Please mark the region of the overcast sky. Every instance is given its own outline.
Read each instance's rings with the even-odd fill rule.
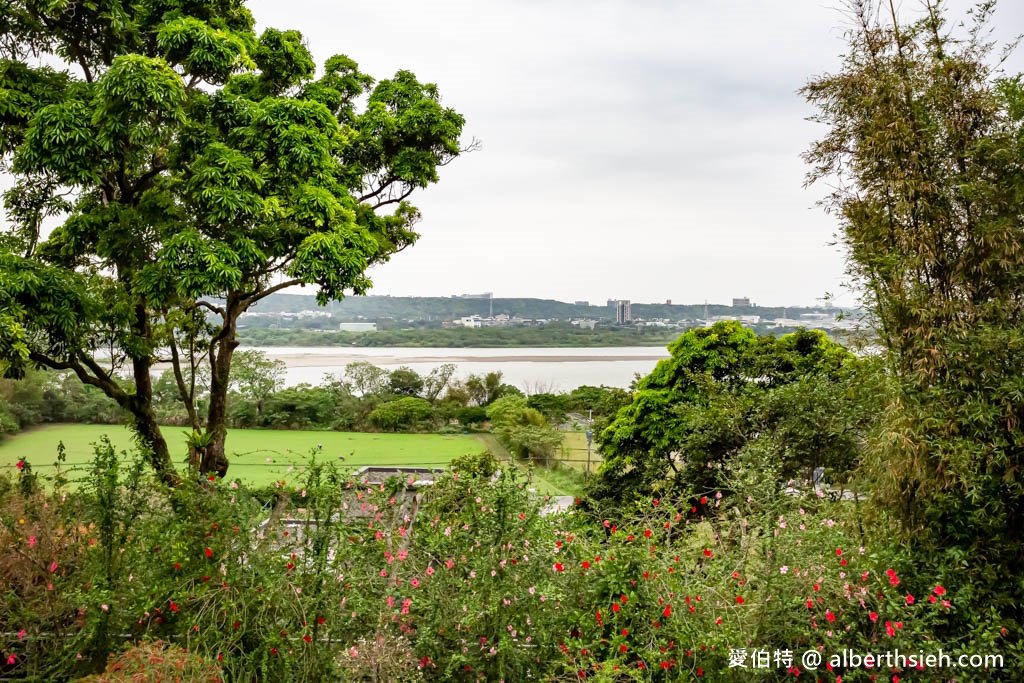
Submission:
[[[824,130],[805,119],[814,112],[796,92],[809,78],[838,69],[847,20],[836,8],[842,0],[365,0],[258,0],[249,4],[260,27],[300,29],[320,64],[332,54],[345,53],[378,80],[408,68],[422,80],[438,84],[444,103],[466,116],[465,139],[480,138],[483,147],[441,170],[441,183],[413,196],[423,213],[420,242],[373,271],[374,294],[434,296],[492,291],[496,297],[535,297],[598,302],[620,297],[638,302],[723,303],[743,295],[762,305],[810,305],[828,293],[843,306],[855,302],[855,294],[843,286],[844,256],[832,243],[837,224],[815,204],[824,188],[803,189],[805,168],[799,156]],[[995,38],[1003,42],[1024,31],[1024,1],[1001,0],[994,25]],[[951,16],[962,17],[970,0],[950,0]],[[1024,71],[1024,54],[1020,49],[1007,65],[1010,71]],[[909,16],[920,8],[919,0],[904,0],[903,11]]]
[[[726,302],[733,296],[748,296],[761,305],[811,304],[828,292],[845,304],[855,297],[843,288],[843,255],[831,243],[836,223],[814,204],[822,191],[802,189],[805,167],[798,156],[822,130],[804,119],[813,112],[796,92],[811,76],[834,69],[843,50],[844,18],[833,3],[810,0],[432,0],[373,0],[362,2],[260,0],[250,4],[260,25],[301,29],[319,61],[334,53],[346,53],[378,80],[404,68],[439,86],[445,103],[466,116],[466,138],[479,137],[484,147],[443,169],[441,182],[415,198],[423,213],[420,242],[373,272],[376,294],[428,296],[491,291],[498,297],[524,296],[601,302],[610,297],[637,301]],[[1024,30],[1024,3],[1004,0],[995,20],[996,35],[1005,39]],[[959,13],[970,4],[959,0],[950,6]],[[904,11],[916,10],[917,1],[907,0]]]

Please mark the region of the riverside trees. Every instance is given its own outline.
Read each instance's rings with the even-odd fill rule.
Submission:
[[[199,469],[225,474],[226,400],[239,316],[267,295],[292,285],[312,285],[321,303],[369,289],[367,269],[416,242],[419,211],[405,200],[416,190],[438,181],[438,167],[457,157],[464,119],[441,104],[438,89],[404,70],[376,84],[343,54],[328,58],[320,76],[299,32],[268,29],[257,36],[252,15],[241,2],[180,4],[151,0],[125,5],[17,0],[5,4],[0,29],[0,156],[15,185],[4,197],[9,223],[0,236],[0,355],[6,376],[19,377],[31,366],[72,371],[82,383],[98,387],[127,411],[155,469],[167,483],[177,478],[154,412],[151,368],[159,361],[171,362],[180,398],[195,424],[202,420],[211,441]],[[206,365],[210,383],[206,416],[198,416],[192,379]],[[117,378],[122,368],[133,376],[127,388]],[[48,235],[43,226],[47,220],[59,223]]]

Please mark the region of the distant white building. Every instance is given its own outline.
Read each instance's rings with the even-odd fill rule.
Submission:
[[[346,332],[373,332],[377,331],[377,324],[368,322],[350,322],[346,323],[339,323],[339,331]]]
[[[572,320],[571,325],[579,327],[582,329],[587,329],[594,330],[597,322],[596,320],[586,319],[579,320]]]
[[[632,322],[631,305],[629,300],[619,300],[615,302],[616,316],[616,324],[622,324]]]

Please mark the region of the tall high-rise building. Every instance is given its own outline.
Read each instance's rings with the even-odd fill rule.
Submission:
[[[616,324],[624,324],[632,321],[630,301],[628,300],[618,300],[616,303]]]

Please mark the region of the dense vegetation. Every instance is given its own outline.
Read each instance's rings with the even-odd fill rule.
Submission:
[[[239,331],[239,340],[244,344],[257,347],[278,346],[324,346],[469,348],[662,346],[678,337],[679,331],[675,329],[643,328],[610,328],[584,329],[565,323],[553,323],[540,326],[475,328],[384,330],[357,333],[332,331],[315,332],[303,329],[282,329],[248,328]]]
[[[419,490],[415,515],[406,479],[371,486],[317,467],[279,486],[279,504],[269,513],[245,487],[222,481],[186,482],[173,490],[146,482],[144,463],[128,468],[112,449],[99,446],[92,482],[82,494],[67,493],[57,481],[41,483],[26,464],[14,480],[0,478],[0,620],[10,632],[0,635],[0,674],[40,680],[68,680],[106,668],[126,681],[157,648],[146,675],[175,674],[175,666],[191,667],[197,680],[262,681],[444,681],[549,680],[657,681],[730,679],[731,647],[753,651],[787,649],[793,659],[742,671],[743,680],[793,680],[806,649],[823,648],[824,666],[844,680],[868,680],[866,670],[831,663],[841,650],[935,652],[926,639],[970,605],[956,578],[929,567],[906,567],[886,543],[859,530],[856,505],[820,497],[809,486],[794,494],[733,482],[733,493],[711,493],[701,508],[674,497],[638,499],[607,515],[543,515],[544,501],[528,493],[518,472],[483,456],[466,457],[433,486]],[[1005,664],[957,672],[973,680],[1021,670]],[[952,657],[978,653],[951,641],[942,645]],[[882,667],[885,676],[906,676],[906,668]],[[997,623],[983,629],[992,642],[1000,638]]]
[[[282,361],[272,361],[259,351],[238,351],[228,399],[228,423],[235,428],[298,429],[330,429],[352,431],[425,432],[482,428],[489,420],[487,408],[503,396],[522,395],[521,390],[503,382],[500,371],[456,379],[453,365],[443,365],[424,377],[405,366],[388,371],[364,362],[349,364],[342,375],[329,376],[319,385],[283,386],[284,367]],[[0,380],[0,438],[35,425],[55,423],[121,424],[129,418],[116,402],[94,387],[85,386],[68,374],[41,370],[28,372],[22,380]],[[549,430],[566,420],[567,414],[606,419],[629,400],[624,389],[583,386],[568,392],[535,395],[526,400],[530,408],[538,407]],[[153,381],[154,410],[161,425],[191,427],[190,416],[178,400],[176,380],[170,370]],[[203,406],[208,379],[198,373],[196,392],[199,406]]]
[[[1003,623],[1007,640],[1019,652],[1024,640],[1024,582],[1019,571],[1024,561],[1024,374],[1024,222],[1024,79],[1000,71],[988,29],[995,3],[978,4],[965,32],[951,25],[941,7],[930,2],[919,21],[903,26],[879,20],[868,3],[857,2],[858,31],[854,31],[842,71],[816,79],[804,89],[829,131],[806,155],[812,166],[810,178],[836,189],[825,202],[839,220],[843,240],[849,252],[849,272],[863,290],[866,305],[874,314],[895,389],[887,398],[881,438],[872,441],[865,473],[878,502],[877,513],[891,526],[912,560],[952,571],[977,602],[976,609],[961,612],[937,637],[958,638],[980,649],[992,646],[982,635],[989,623]]]
[[[862,444],[879,417],[878,395],[884,395],[884,386],[875,361],[859,359],[818,331],[802,331],[781,337],[758,336],[734,322],[721,322],[707,328],[689,331],[668,347],[672,357],[660,362],[652,373],[638,382],[632,400],[596,438],[605,459],[591,493],[598,499],[627,501],[639,496],[686,490],[695,496],[725,489],[725,479],[741,476],[782,481],[808,479],[820,466],[835,484],[845,484],[862,457]]]

